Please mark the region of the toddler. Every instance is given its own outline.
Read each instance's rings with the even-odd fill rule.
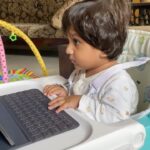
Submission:
[[[68,86],[62,85],[46,85],[43,91],[45,95],[50,96],[54,94],[58,96],[47,105],[49,109],[57,108],[56,111],[58,113],[67,108],[73,108],[77,109],[85,114],[90,118],[97,121],[105,123],[111,123],[126,119],[130,117],[136,110],[138,102],[138,94],[136,86],[134,82],[129,75],[123,68],[118,71],[114,71],[118,68],[117,60],[118,56],[122,53],[124,43],[125,43],[130,15],[130,11],[129,2],[126,0],[90,0],[86,0],[75,4],[65,11],[62,21],[63,32],[67,35],[69,42],[66,49],[66,53],[69,57],[70,61],[75,65],[75,69],[70,76],[68,80]]]

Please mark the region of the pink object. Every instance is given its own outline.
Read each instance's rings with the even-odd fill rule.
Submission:
[[[2,78],[4,83],[8,82],[8,71],[6,61],[5,51],[3,43],[1,36],[0,37],[0,61],[2,72],[2,76],[3,74]]]

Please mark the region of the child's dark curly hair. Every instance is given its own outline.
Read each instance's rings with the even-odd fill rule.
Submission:
[[[125,42],[127,34],[127,29],[129,21],[130,15],[130,6],[128,0],[84,0],[86,1],[79,2],[75,4],[65,11],[64,16],[63,14],[62,24],[63,30],[66,34],[72,26],[74,30],[78,33],[81,38],[94,47],[99,49],[105,53],[109,59],[117,59],[117,58],[122,52],[123,46]]]

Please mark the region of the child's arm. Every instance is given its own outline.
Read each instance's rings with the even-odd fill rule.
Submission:
[[[114,107],[106,102],[99,102],[99,100],[92,98],[88,96],[84,95],[81,100],[79,104],[78,110],[82,112],[86,115],[93,120],[100,122],[109,123],[111,123],[119,121],[125,119],[129,117],[129,114],[123,117],[122,115],[122,118],[120,113],[122,112],[122,113],[126,111],[124,110],[118,110],[118,108]]]
[[[136,86],[131,82],[125,79],[123,83],[123,81],[120,82],[120,79],[113,81],[103,88],[103,91],[99,92],[96,94],[90,96],[86,95],[83,95],[80,100],[78,109],[82,112],[83,112],[92,119],[100,122],[111,123],[126,119],[134,112],[135,112],[138,101],[138,94]]]

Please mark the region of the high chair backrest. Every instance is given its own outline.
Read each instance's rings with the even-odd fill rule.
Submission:
[[[125,44],[124,47],[123,53],[121,55],[118,60],[118,62],[125,62],[135,60],[140,57],[150,57],[150,32],[138,30],[133,30],[129,29],[128,32],[128,36]],[[129,74],[131,75],[135,82],[137,86],[139,94],[139,99],[138,112],[142,111],[146,109],[150,106],[150,60],[149,62],[145,64],[138,67],[133,67],[135,68],[128,69]]]

